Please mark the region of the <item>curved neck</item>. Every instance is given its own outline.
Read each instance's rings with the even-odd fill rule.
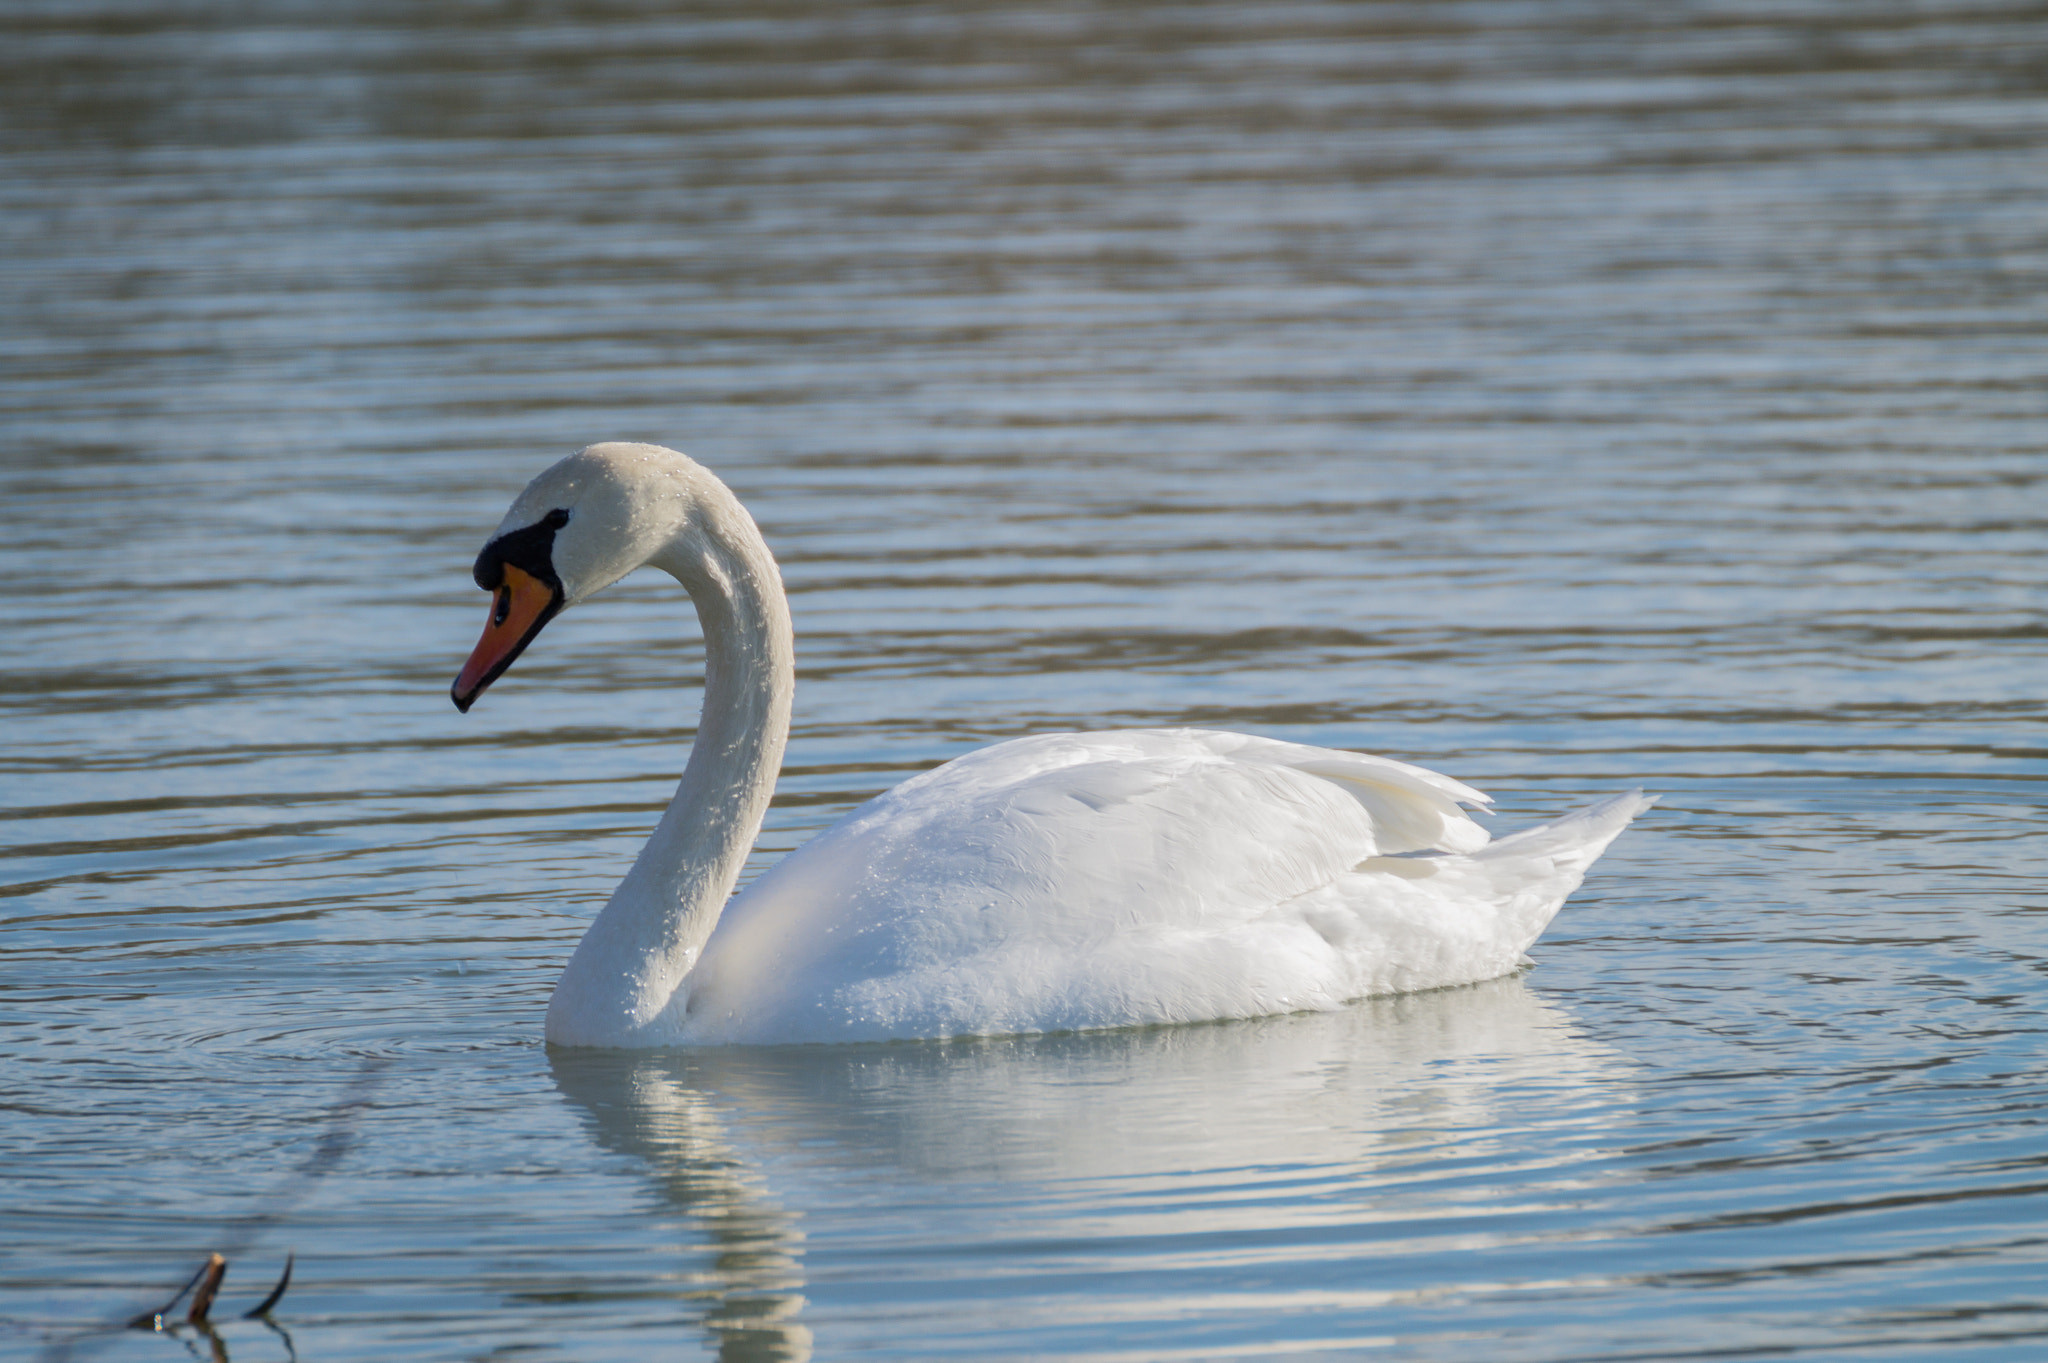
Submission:
[[[699,502],[689,522],[647,561],[682,581],[696,605],[704,639],[705,667],[702,714],[688,762],[672,801],[629,872],[582,940],[556,986],[546,1021],[549,1042],[578,1045],[662,1044],[656,1031],[718,921],[766,813],[788,734],[794,685],[793,632],[777,566],[747,512],[728,494]]]

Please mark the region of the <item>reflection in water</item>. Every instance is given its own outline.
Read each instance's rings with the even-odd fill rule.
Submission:
[[[808,1358],[812,1333],[803,1322],[805,1186],[828,1179],[823,1202],[860,1201],[849,1185],[883,1183],[893,1190],[1000,1183],[1011,1205],[977,1205],[983,1241],[1024,1238],[1086,1257],[1092,1244],[1114,1236],[1125,1261],[1185,1253],[1192,1242],[1211,1260],[1253,1253],[1232,1237],[1255,1233],[1264,1260],[1288,1253],[1270,1232],[1293,1233],[1303,1253],[1328,1253],[1305,1241],[1328,1232],[1332,1216],[1364,1222],[1400,1212],[1406,1199],[1498,1201],[1504,1179],[1525,1199],[1551,1195],[1579,1175],[1514,1141],[1540,1108],[1544,1125],[1599,1125],[1623,1084],[1618,1059],[1582,1038],[1516,978],[1458,989],[1364,1001],[1343,1012],[1114,1032],[846,1046],[738,1047],[640,1054],[555,1050],[549,1056],[559,1090],[586,1113],[602,1146],[644,1160],[664,1201],[689,1217],[713,1263],[699,1281],[722,1358]],[[1404,1165],[1461,1165],[1459,1187],[1408,1188]],[[1019,1292],[1005,1309],[1051,1315],[1066,1308],[1058,1298]],[[1275,1202],[1306,1186],[1317,1190],[1291,1213]],[[1589,1158],[1577,1143],[1568,1164]]]
[[[643,1053],[557,1049],[549,1057],[560,1091],[588,1114],[599,1143],[607,1149],[635,1156],[647,1163],[663,1201],[685,1216],[711,1254],[711,1267],[693,1278],[685,1298],[710,1300],[704,1318],[722,1359],[762,1363],[811,1357],[810,1331],[795,1318],[804,1305],[797,1216],[777,1205],[760,1173],[733,1149],[717,1096],[696,1085],[673,1058]]]

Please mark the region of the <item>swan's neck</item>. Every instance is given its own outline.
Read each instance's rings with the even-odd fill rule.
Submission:
[[[647,560],[677,577],[691,594],[701,622],[706,657],[702,715],[689,759],[674,798],[630,871],[583,938],[557,984],[546,1023],[550,1043],[611,1046],[662,1043],[685,1005],[686,978],[710,936],[766,814],[787,737],[794,684],[792,628],[776,564],[746,511],[729,495],[697,503],[688,523]]]

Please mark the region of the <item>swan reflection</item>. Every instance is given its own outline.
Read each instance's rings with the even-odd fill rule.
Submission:
[[[704,1320],[722,1359],[757,1363],[810,1358],[810,1332],[794,1318],[803,1305],[798,1217],[778,1204],[757,1165],[741,1155],[727,1133],[726,1103],[691,1074],[686,1055],[555,1049],[549,1058],[560,1091],[587,1114],[600,1146],[644,1161],[663,1202],[685,1217],[693,1243],[684,1248],[710,1251],[711,1268],[695,1276],[678,1295],[705,1302]]]
[[[1084,1244],[1108,1234],[1198,1236],[1227,1256],[1241,1235],[1272,1236],[1335,1216],[1442,1220],[1471,1198],[1498,1210],[1504,1181],[1517,1197],[1555,1197],[1585,1162],[1583,1136],[1566,1168],[1519,1140],[1532,1126],[1599,1129],[1626,1086],[1624,1063],[1574,1032],[1565,1016],[1512,977],[1469,987],[1362,1001],[1347,1010],[1231,1023],[1058,1035],[846,1046],[742,1047],[639,1053],[554,1049],[549,1057],[557,1083],[605,1148],[639,1158],[667,1206],[688,1218],[695,1250],[711,1257],[684,1295],[701,1301],[721,1359],[807,1359],[804,1217],[820,1235],[851,1205],[907,1219],[985,1184],[1002,1190],[977,1209],[972,1235]],[[1404,1167],[1449,1158],[1460,1161],[1458,1188],[1412,1186]],[[937,1240],[962,1234],[958,1216],[926,1223]],[[1251,1195],[1267,1183],[1294,1190],[1281,1199]],[[1010,1302],[1005,1311],[1048,1309]]]

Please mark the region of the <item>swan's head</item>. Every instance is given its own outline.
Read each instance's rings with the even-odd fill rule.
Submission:
[[[450,689],[455,706],[463,711],[514,662],[553,617],[650,561],[687,525],[708,488],[725,491],[709,473],[682,454],[659,446],[614,442],[591,446],[545,470],[519,495],[474,564],[476,584],[494,596],[484,633]]]

